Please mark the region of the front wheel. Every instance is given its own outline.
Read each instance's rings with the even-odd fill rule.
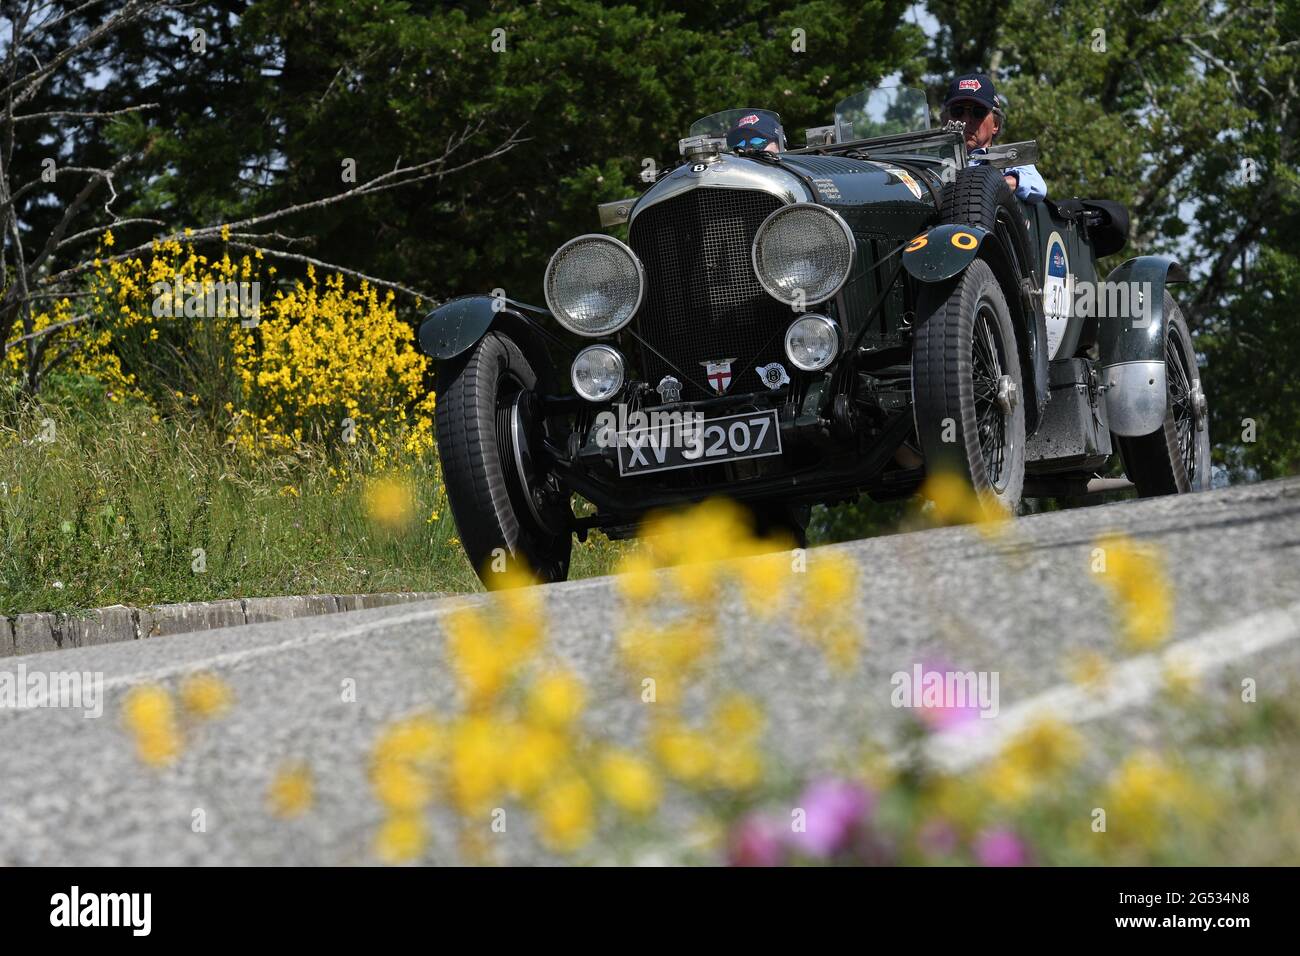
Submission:
[[[498,332],[490,332],[465,354],[441,367],[438,372],[437,441],[445,488],[463,547],[478,576],[491,587],[491,574],[521,562],[542,582],[567,578],[572,542],[568,497],[556,479],[539,468],[537,450],[544,425],[536,414],[536,375],[523,353],[510,338]]]
[[[917,432],[929,475],[947,471],[965,478],[977,493],[994,497],[1011,514],[1017,510],[1023,489],[1025,466],[1025,393],[1014,331],[1005,297],[989,265],[976,258],[952,286],[924,286],[918,304],[918,323],[913,342],[913,394]]]
[[[1164,423],[1152,433],[1137,437],[1115,437],[1128,476],[1142,497],[1206,490],[1210,487],[1210,449],[1207,401],[1202,386],[1189,329],[1174,299],[1166,292],[1164,296],[1167,409]]]

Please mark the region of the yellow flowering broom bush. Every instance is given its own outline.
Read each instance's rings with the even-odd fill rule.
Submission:
[[[219,426],[231,442],[249,452],[290,450],[306,441],[338,446],[362,442],[376,450],[381,465],[431,449],[433,396],[425,386],[429,360],[418,351],[412,326],[400,317],[392,292],[382,294],[369,283],[349,284],[341,274],[320,275],[309,265],[304,277],[285,283],[258,252],[235,259],[226,248],[218,258],[178,241],[155,242],[148,254],[119,259],[109,257],[115,241],[110,231],[87,283],[87,298],[57,300],[33,319],[37,331],[87,311],[91,319],[56,335],[47,356],[73,372],[102,382],[111,401],[129,398],[146,401],[160,411],[191,408]],[[11,348],[6,356],[5,371],[15,376],[22,367],[23,348]]]
[[[417,350],[412,327],[399,319],[391,291],[382,296],[367,282],[349,290],[341,275],[328,276],[320,283],[313,267],[308,267],[307,282],[297,281],[288,292],[277,290],[257,328],[235,337],[234,357],[246,402],[235,422],[236,439],[248,448],[261,443],[284,447],[310,437],[322,441],[341,434],[344,440],[364,437],[378,449],[381,460],[399,452],[417,454],[432,447],[433,393],[426,393],[424,382],[428,359]]]

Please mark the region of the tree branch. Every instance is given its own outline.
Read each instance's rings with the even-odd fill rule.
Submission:
[[[87,119],[94,119],[112,117],[130,113],[159,108],[159,103],[150,103],[109,111],[99,111],[81,112],[60,110],[18,115],[12,117],[15,123],[31,120],[57,117]]]
[[[12,348],[26,341],[32,341],[86,321],[93,316],[89,313],[84,313],[69,319],[58,322],[44,328],[7,341],[3,345],[3,350],[0,355],[5,354]]]
[[[394,290],[427,302],[436,302],[435,298],[430,294],[353,270],[312,257],[239,242],[231,242],[230,246],[248,251],[257,251],[275,258],[307,264],[338,273],[367,282],[378,287]]]

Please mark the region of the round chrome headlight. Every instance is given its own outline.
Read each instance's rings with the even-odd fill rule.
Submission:
[[[810,203],[797,203],[776,209],[760,226],[755,236],[752,253],[753,267],[762,286],[770,295],[787,304],[798,306],[820,303],[834,296],[848,279],[853,265],[856,245],[852,231],[842,217],[826,207]]]
[[[644,290],[644,270],[640,261],[628,246],[613,237],[593,234],[578,237],[562,245],[552,257],[545,272],[544,288],[547,305],[560,324],[579,335],[594,337],[613,333],[630,322],[640,304]]]
[[[838,354],[839,344],[838,328],[832,319],[820,315],[806,315],[791,323],[785,337],[785,352],[791,363],[797,368],[804,371],[818,371],[830,364]]]
[[[571,371],[571,381],[576,392],[585,399],[595,402],[608,400],[619,391],[624,381],[624,362],[620,354],[611,346],[600,344],[585,348],[575,357]]]

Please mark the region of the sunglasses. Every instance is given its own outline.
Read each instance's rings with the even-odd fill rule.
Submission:
[[[761,149],[771,142],[773,138],[762,135],[754,135],[749,137],[740,136],[733,139],[729,136],[728,144],[731,148],[738,149]]]
[[[982,121],[990,112],[989,108],[981,105],[968,106],[963,104],[954,104],[948,108],[948,113],[950,117],[960,120],[965,118],[967,111],[977,121]]]

